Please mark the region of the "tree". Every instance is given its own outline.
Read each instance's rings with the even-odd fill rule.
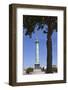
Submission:
[[[33,72],[33,68],[30,67],[26,69],[26,73],[29,74],[32,72]]]
[[[29,35],[30,39],[32,37],[32,33],[36,32],[34,30],[34,29],[37,23],[38,25],[38,29],[37,29],[38,31],[41,27],[41,31],[46,23],[47,26],[48,24],[48,31],[44,30],[43,33],[46,34],[47,34],[47,68],[46,72],[48,73],[52,73],[52,41],[51,37],[54,30],[56,30],[57,33],[57,17],[47,16],[36,16],[24,15],[23,18],[24,16],[23,21],[24,28],[26,28],[27,29],[25,35]]]

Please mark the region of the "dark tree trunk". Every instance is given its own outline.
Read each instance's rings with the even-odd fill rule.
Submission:
[[[52,40],[50,39],[51,40],[47,40],[47,71],[45,72],[49,73],[52,73]]]
[[[47,41],[47,68],[46,73],[52,73],[52,41],[51,37],[52,35],[52,31],[50,27],[50,24],[48,24],[48,28]]]

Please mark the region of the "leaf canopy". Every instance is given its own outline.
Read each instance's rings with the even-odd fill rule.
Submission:
[[[24,28],[26,28],[27,29],[25,33],[25,35],[29,35],[31,37],[33,32],[35,32],[34,29],[35,31],[34,27],[35,29],[36,24],[38,24],[38,29],[37,30],[41,29],[41,31],[46,23],[46,25],[50,24],[51,30],[51,31],[56,30],[57,33],[57,17],[53,16],[37,16],[27,15],[23,15],[23,24]],[[48,33],[45,31],[43,31],[43,33]],[[48,32],[50,32],[49,29]]]

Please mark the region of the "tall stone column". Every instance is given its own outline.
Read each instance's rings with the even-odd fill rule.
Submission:
[[[39,55],[39,43],[38,38],[35,42],[36,50],[35,48],[36,52],[35,51],[36,55],[35,66],[36,69],[39,69],[40,67]]]

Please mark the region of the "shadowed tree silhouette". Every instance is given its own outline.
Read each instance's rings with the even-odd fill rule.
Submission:
[[[25,35],[29,35],[30,39],[32,37],[32,33],[35,33],[35,28],[37,23],[38,25],[37,31],[38,30],[40,29],[44,31],[42,32],[45,34],[47,34],[47,68],[46,72],[48,73],[52,73],[52,41],[51,37],[54,30],[57,32],[57,17],[53,16],[54,17],[50,16],[37,16],[27,15],[23,15],[23,27],[27,29],[26,30]],[[43,30],[45,24],[46,25],[48,26],[48,30],[46,31],[47,30]]]

